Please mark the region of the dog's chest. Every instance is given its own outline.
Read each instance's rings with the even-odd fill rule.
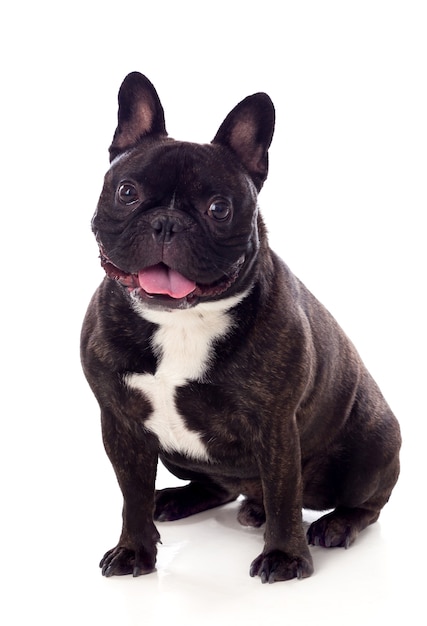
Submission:
[[[151,403],[152,413],[144,425],[157,436],[161,447],[168,451],[177,451],[182,454],[203,460],[209,460],[208,453],[199,433],[188,428],[184,417],[178,412],[175,401],[176,390],[191,381],[206,381],[206,375],[213,353],[215,341],[227,334],[232,326],[232,316],[228,311],[231,305],[229,298],[227,302],[209,303],[188,310],[166,311],[141,311],[145,319],[159,325],[152,338],[152,347],[158,359],[158,365],[154,375],[150,374],[129,373],[125,378],[128,386],[142,393]]]

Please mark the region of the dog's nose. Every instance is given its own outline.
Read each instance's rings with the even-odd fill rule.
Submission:
[[[184,227],[178,217],[167,215],[161,215],[153,218],[151,222],[151,226],[153,230],[153,236],[157,242],[165,243],[169,243],[175,233],[182,231]]]

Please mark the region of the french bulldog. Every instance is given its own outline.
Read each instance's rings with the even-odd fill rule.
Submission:
[[[268,172],[268,150],[273,136],[275,113],[270,97],[260,92],[245,98],[229,113],[212,142],[206,145],[174,140],[167,135],[163,109],[155,88],[145,76],[136,72],[127,75],[119,91],[118,123],[110,149],[111,162],[92,223],[106,275],[91,301],[82,327],[81,350],[83,369],[101,409],[103,441],[123,495],[123,527],[117,546],[107,552],[100,563],[103,575],[148,574],[154,570],[159,533],[154,522],[177,520],[239,499],[238,521],[245,526],[265,527],[263,551],[250,565],[250,576],[259,576],[263,583],[308,577],[314,570],[309,545],[348,547],[363,529],[377,520],[398,478],[400,438],[399,424],[354,347],[332,316],[270,248],[257,199]],[[175,476],[189,482],[183,486],[155,491],[158,458]],[[325,512],[304,532],[302,508]]]

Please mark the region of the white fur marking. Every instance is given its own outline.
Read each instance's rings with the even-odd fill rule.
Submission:
[[[134,302],[136,310],[145,319],[159,326],[152,338],[152,347],[159,360],[155,375],[131,373],[125,376],[128,386],[141,392],[152,404],[153,412],[145,424],[158,438],[161,446],[166,450],[174,450],[195,458],[209,460],[207,450],[198,433],[187,428],[183,419],[176,409],[175,394],[176,388],[183,386],[190,381],[202,381],[209,365],[214,341],[219,338],[225,336],[232,326],[232,318],[227,312],[248,294],[244,293],[238,296],[220,301],[200,304],[190,309],[169,311],[165,310],[151,310]]]

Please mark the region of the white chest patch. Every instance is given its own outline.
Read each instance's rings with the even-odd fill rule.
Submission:
[[[188,456],[209,461],[208,453],[199,433],[188,429],[183,418],[177,410],[175,400],[175,390],[190,381],[206,381],[205,374],[210,362],[215,340],[226,335],[232,326],[232,316],[227,312],[247,295],[245,294],[220,301],[200,304],[193,308],[185,310],[163,311],[150,310],[135,304],[136,311],[145,319],[159,325],[152,338],[152,347],[158,359],[158,365],[155,374],[128,373],[125,379],[128,386],[142,393],[151,403],[153,410],[145,425],[149,429],[158,437],[161,447],[169,451],[177,451]]]

